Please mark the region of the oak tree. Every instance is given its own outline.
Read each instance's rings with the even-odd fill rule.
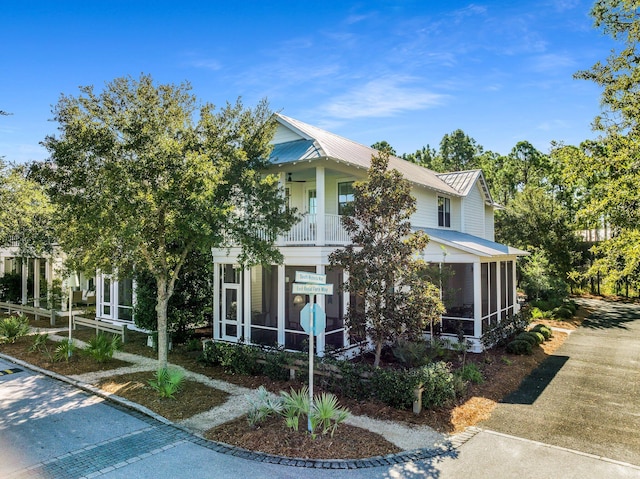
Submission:
[[[43,179],[60,215],[58,233],[61,246],[75,266],[87,271],[97,270],[130,277],[135,269],[146,269],[154,276],[157,288],[158,356],[161,368],[167,366],[167,306],[188,255],[195,250],[207,253],[212,247],[241,246],[240,263],[247,264],[281,261],[281,255],[268,239],[289,229],[296,219],[285,207],[285,201],[276,176],[261,173],[268,164],[270,141],[277,126],[265,100],[252,109],[244,107],[240,101],[217,110],[211,103],[199,106],[189,84],[155,84],[150,76],[142,75],[138,81],[129,77],[112,80],[99,94],[92,86],[81,87],[79,96],[62,96],[53,110],[59,133],[45,138],[44,145],[52,155],[43,169]]]

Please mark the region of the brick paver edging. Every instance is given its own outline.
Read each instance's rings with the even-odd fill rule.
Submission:
[[[308,459],[279,456],[256,451],[247,450],[236,446],[209,440],[195,434],[189,430],[168,420],[145,407],[116,395],[108,393],[91,385],[82,382],[33,365],[13,357],[0,353],[0,358],[14,363],[38,373],[68,384],[109,401],[115,407],[125,410],[140,420],[156,426],[160,423],[167,427],[171,427],[181,432],[181,436],[193,443],[219,453],[231,455],[255,461],[297,467],[324,469],[355,469],[388,466],[442,456],[452,455],[454,451],[478,433],[481,429],[470,427],[464,432],[451,437],[447,444],[437,448],[423,448],[386,455],[359,459]]]

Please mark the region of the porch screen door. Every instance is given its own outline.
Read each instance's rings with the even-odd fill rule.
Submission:
[[[235,342],[239,340],[242,334],[241,320],[242,316],[242,303],[240,295],[240,284],[233,284],[223,283],[222,290],[221,313],[222,339]]]

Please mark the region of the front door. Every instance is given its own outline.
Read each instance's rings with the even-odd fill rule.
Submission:
[[[221,318],[222,334],[222,339],[224,340],[237,342],[242,337],[242,326],[241,322],[242,314],[242,302],[240,299],[240,284],[227,284],[223,283],[222,290]]]

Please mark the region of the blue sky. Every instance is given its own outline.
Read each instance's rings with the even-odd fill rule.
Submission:
[[[203,1],[121,1],[64,1],[0,0],[0,109],[13,113],[0,119],[0,155],[13,162],[45,159],[48,153],[38,143],[57,130],[50,110],[62,94],[77,95],[79,85],[93,85],[98,89],[116,77],[149,74],[159,83],[191,82],[194,94],[202,101],[221,105],[240,96],[246,105],[253,105],[266,96],[272,109],[367,145],[385,139],[400,153],[410,153],[427,144],[437,147],[443,135],[460,128],[486,149],[507,154],[518,141],[527,140],[546,153],[553,139],[571,145],[596,136],[590,125],[599,108],[600,89],[594,84],[572,78],[573,73],[606,58],[615,44],[592,27],[591,0],[508,1],[492,0],[474,2],[413,0],[332,1]]]

